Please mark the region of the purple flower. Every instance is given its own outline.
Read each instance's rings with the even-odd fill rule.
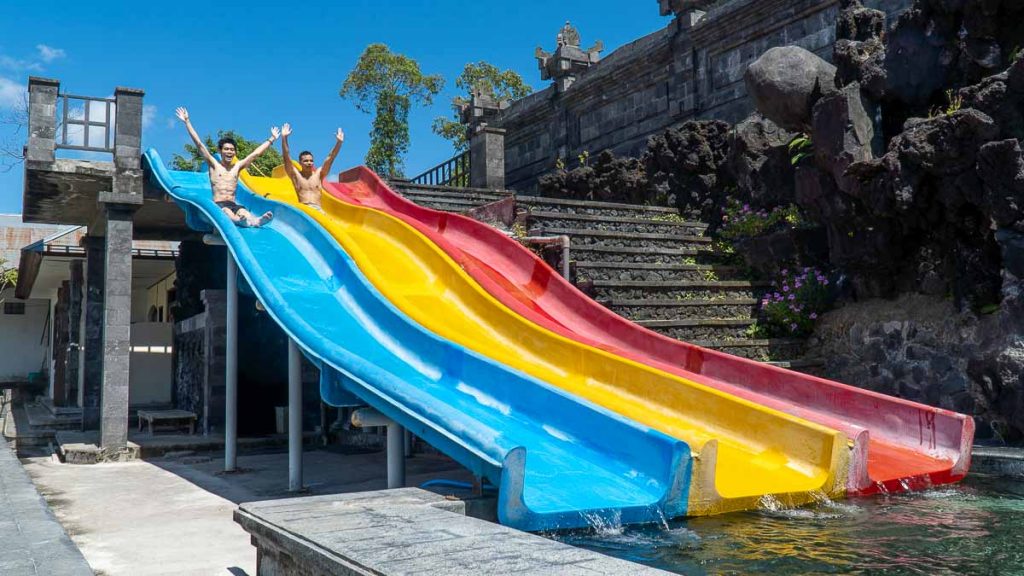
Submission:
[[[790,301],[794,301],[795,300],[795,296],[794,294],[790,294],[788,297],[789,302]]]
[[[792,323],[790,326],[791,331],[796,331],[798,327],[798,326],[796,323]]]
[[[802,282],[799,280],[801,279],[797,279],[794,286],[795,286],[795,289],[798,289],[802,287]]]
[[[781,275],[785,276],[788,275],[788,269],[784,269],[781,271]]]
[[[817,319],[818,315],[817,314],[812,312],[809,316],[810,319],[813,320]]]
[[[750,207],[749,204],[744,204],[743,206],[743,210],[744,212],[748,212],[750,211]]]
[[[784,284],[782,287],[782,291],[785,292],[789,292],[790,290],[789,286]]]
[[[826,286],[830,284],[829,283],[828,279],[823,279],[822,284]]]

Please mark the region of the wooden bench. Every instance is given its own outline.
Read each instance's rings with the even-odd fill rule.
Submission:
[[[163,424],[181,422],[179,426],[187,425],[189,429],[189,435],[194,434],[195,423],[197,418],[196,414],[192,412],[181,410],[139,410],[137,414],[138,416],[138,430],[143,431],[143,422],[148,422],[150,435],[153,434],[154,423]]]

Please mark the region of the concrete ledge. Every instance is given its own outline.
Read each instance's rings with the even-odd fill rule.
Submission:
[[[312,576],[322,574],[355,575],[407,574],[414,573],[455,575],[500,574],[536,575],[543,574],[617,574],[628,575],[666,574],[660,571],[574,547],[492,523],[465,516],[466,502],[416,488],[310,497],[241,504],[234,514],[235,520],[250,534],[257,549],[257,575]]]
[[[22,466],[4,440],[0,437],[0,511],[0,569],[0,574],[11,576],[51,574],[73,576],[94,574],[84,557],[68,536],[36,489]]]
[[[975,446],[972,451],[972,459],[971,472],[975,472],[1009,477],[1024,478],[1024,448]]]

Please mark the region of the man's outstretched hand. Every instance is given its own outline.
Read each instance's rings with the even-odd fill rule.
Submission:
[[[182,107],[178,107],[176,110],[176,116],[183,122],[189,122],[189,114],[186,108]]]
[[[337,140],[339,143],[343,143],[344,141],[345,136],[343,131],[342,128],[338,128],[336,136]]]
[[[289,137],[292,132],[291,128],[289,123],[284,123],[281,129],[281,136],[284,137]]]
[[[280,129],[275,126],[270,129],[272,130],[271,131],[272,139],[275,140],[279,138],[281,133]]]

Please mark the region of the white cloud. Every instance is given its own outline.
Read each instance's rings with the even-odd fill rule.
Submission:
[[[23,105],[27,91],[27,87],[7,78],[0,76],[0,108],[15,108]]]
[[[27,60],[16,59],[5,55],[0,55],[0,68],[4,68],[16,71],[41,71],[42,69],[39,63]]]
[[[63,58],[67,55],[63,49],[51,47],[44,44],[38,44],[36,47],[39,53],[39,57],[43,60],[44,63],[49,63],[56,59]]]
[[[156,105],[147,104],[143,105],[142,116],[142,124],[143,130],[151,126],[156,118],[157,112],[158,110]]]

